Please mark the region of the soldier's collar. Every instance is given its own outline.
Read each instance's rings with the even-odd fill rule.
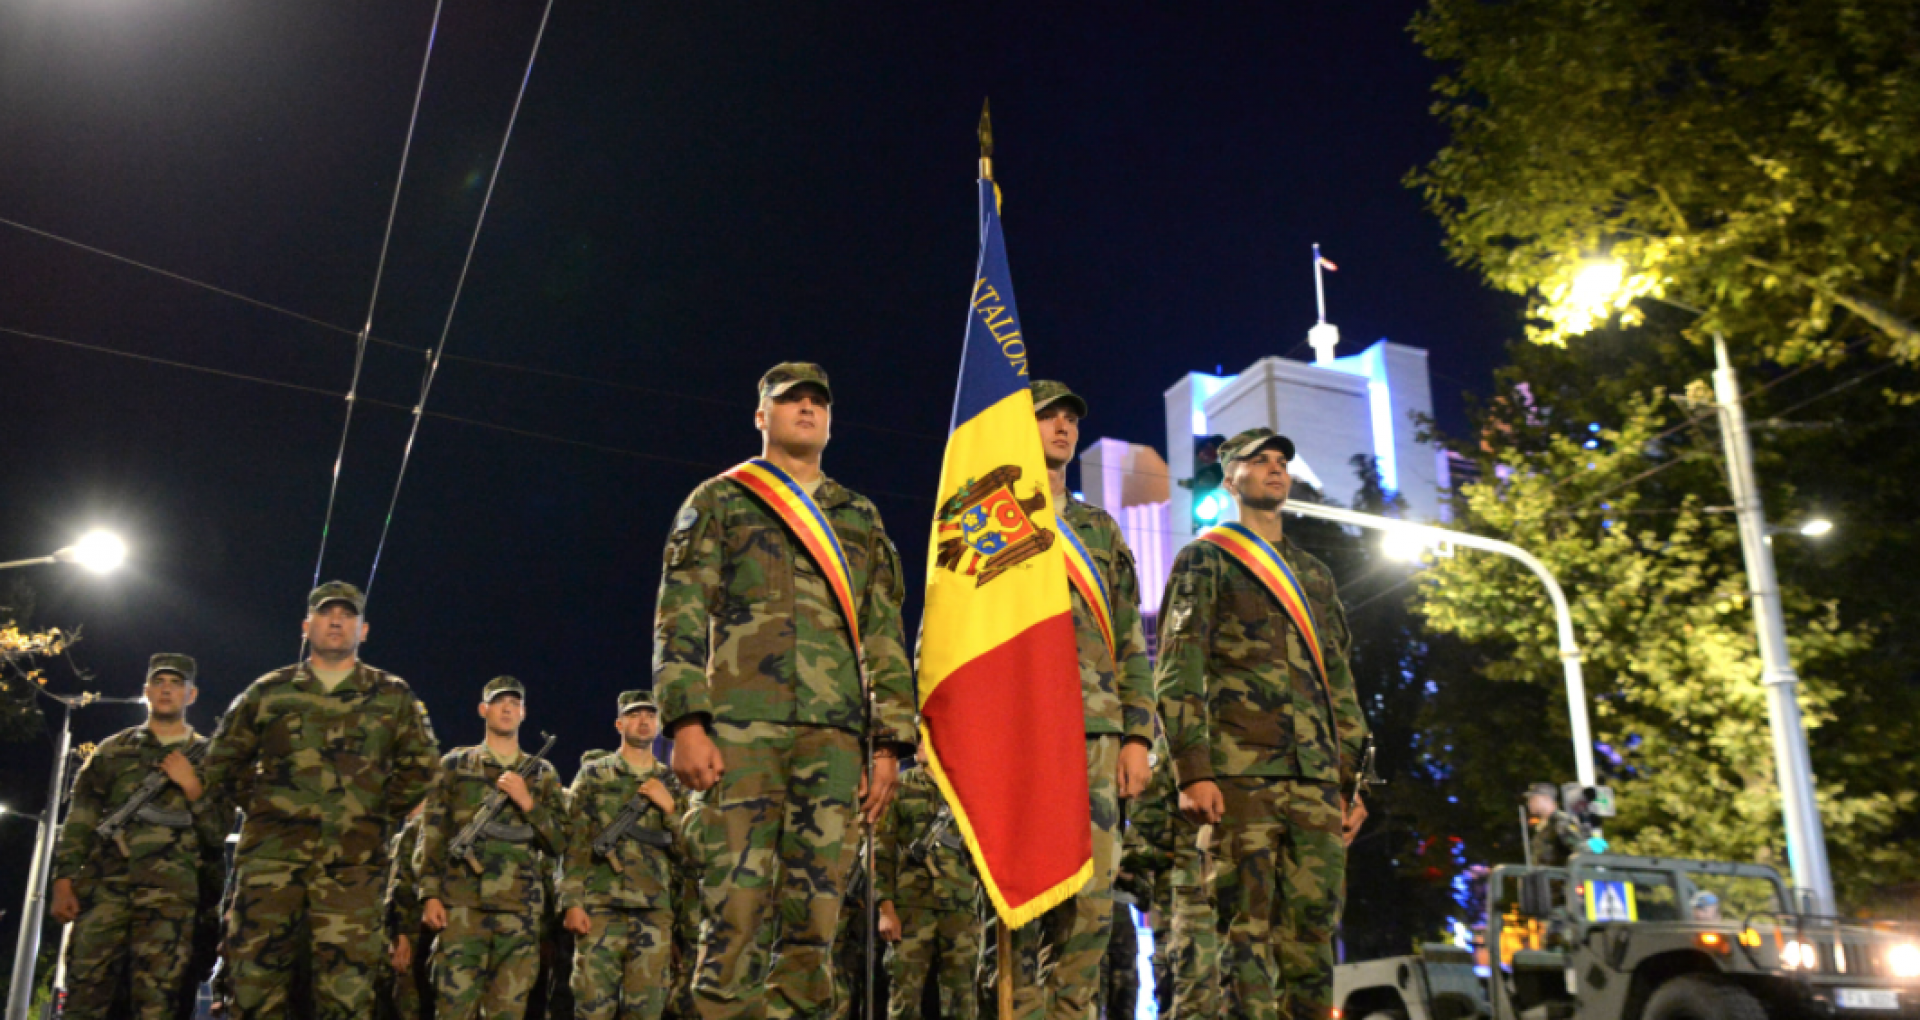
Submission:
[[[822,472],[820,483],[812,495],[814,502],[823,509],[850,501],[849,491]]]
[[[136,727],[141,738],[156,744],[164,744],[159,735],[153,732],[149,723],[144,721]],[[189,723],[183,738],[173,743],[190,744],[200,736]]]

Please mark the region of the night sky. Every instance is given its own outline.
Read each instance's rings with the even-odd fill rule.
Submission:
[[[1082,434],[1165,445],[1162,391],[1184,373],[1306,351],[1312,241],[1340,265],[1327,295],[1350,354],[1381,336],[1430,350],[1442,426],[1463,429],[1461,391],[1482,390],[1517,322],[1511,305],[1444,260],[1438,226],[1399,180],[1445,141],[1426,111],[1434,71],[1405,34],[1414,3],[1268,4],[1207,13],[1122,7],[1076,17],[1032,4],[561,4],[554,8],[429,404],[418,441],[373,590],[366,660],[405,676],[428,704],[446,748],[478,739],[477,691],[490,676],[512,672],[530,686],[528,732],[557,731],[563,776],[589,747],[611,745],[614,694],[649,684],[650,624],[660,554],[676,505],[698,481],[758,452],[753,383],[775,361],[817,360],[831,372],[838,404],[827,472],[876,500],[906,558],[916,597],[976,252],[976,118],[991,97],[1010,261],[1036,375],[1067,379],[1093,406]],[[200,659],[202,730],[249,680],[295,658],[350,376],[434,6],[424,0],[375,4],[9,0],[0,6],[0,215],[332,324],[317,326],[0,225],[0,327],[292,384],[290,389],[0,333],[5,435],[0,471],[0,560],[43,555],[97,524],[119,529],[135,549],[128,569],[102,579],[65,567],[8,572],[38,590],[37,624],[85,628],[73,658],[109,693],[135,694],[149,653],[182,650]],[[378,306],[355,416],[324,575],[366,582],[429,348],[436,343],[542,9],[536,2],[449,3],[440,26]],[[31,811],[44,798],[45,742],[6,746],[0,800]],[[31,824],[0,819],[0,935],[10,943]],[[134,706],[84,710],[75,733],[94,741],[141,718]],[[54,667],[54,689],[81,689],[65,666]]]

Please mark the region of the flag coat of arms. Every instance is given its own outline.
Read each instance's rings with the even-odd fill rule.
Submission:
[[[1030,392],[1027,351],[1014,303],[992,180],[980,181],[981,247],[930,548],[919,679],[923,752],[953,811],[998,914],[1011,928],[1024,925],[1081,889],[1093,872],[1082,687],[1071,607],[1065,526],[1054,515]]]

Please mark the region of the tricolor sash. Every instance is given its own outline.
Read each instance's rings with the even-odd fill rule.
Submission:
[[[754,458],[724,472],[724,476],[737,482],[758,498],[779,517],[816,563],[834,593],[846,621],[856,658],[861,650],[858,607],[854,595],[854,584],[850,565],[835,533],[823,513],[804,488],[778,467],[761,458]]]
[[[1318,669],[1323,685],[1329,680],[1315,621],[1305,591],[1285,561],[1269,543],[1242,524],[1231,522],[1210,528],[1198,537],[1219,547],[1252,573],[1271,593],[1294,622]],[[1329,689],[1329,708],[1333,708]]]
[[[1088,550],[1069,522],[1062,517],[1060,521],[1059,533],[1068,540],[1064,547],[1068,576],[1073,589],[1078,591],[1091,610],[1115,668],[1119,668],[1110,601],[1104,579]]]

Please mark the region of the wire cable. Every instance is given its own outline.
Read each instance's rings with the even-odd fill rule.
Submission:
[[[354,361],[348,389],[344,399],[345,409],[342,428],[331,475],[312,583],[317,588],[320,583],[346,450],[350,436],[359,386],[399,204],[425,86],[437,36],[444,0],[437,0],[417,82],[395,184],[393,190],[363,327],[357,335]]]
[[[504,160],[550,18],[553,0],[546,0],[542,16],[489,180],[437,344],[425,374],[419,401],[416,405],[390,501],[370,568],[364,594],[369,600],[418,433],[420,422],[443,356],[451,327]]]

